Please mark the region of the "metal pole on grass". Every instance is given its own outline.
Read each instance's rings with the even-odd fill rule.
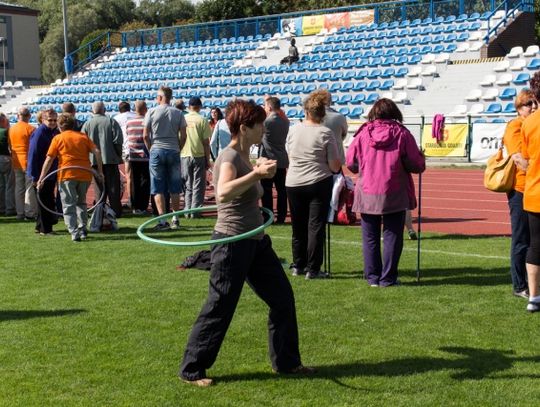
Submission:
[[[419,173],[418,178],[418,228],[417,251],[417,259],[416,276],[417,282],[420,282],[420,275],[421,247],[421,243],[422,237],[421,228],[422,224],[421,219],[422,189],[422,173]],[[422,151],[422,141],[423,133],[425,122],[425,116],[421,115],[421,127],[419,144]]]

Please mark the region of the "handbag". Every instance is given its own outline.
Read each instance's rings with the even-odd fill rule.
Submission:
[[[515,178],[516,166],[510,155],[504,157],[503,150],[503,144],[496,153],[488,159],[486,168],[484,174],[484,186],[489,190],[495,192],[509,192],[513,189]]]

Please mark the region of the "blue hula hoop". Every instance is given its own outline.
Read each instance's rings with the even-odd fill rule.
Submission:
[[[273,223],[274,217],[273,212],[266,208],[262,207],[260,209],[266,213],[270,218],[260,226],[252,230],[238,235],[225,238],[210,240],[186,242],[168,241],[149,237],[144,234],[143,231],[147,226],[160,220],[180,215],[216,210],[218,206],[214,205],[212,206],[200,207],[169,213],[152,218],[140,225],[137,230],[137,236],[144,241],[151,243],[169,246],[191,247],[196,246],[202,246],[218,244],[230,243],[252,237],[260,233]]]

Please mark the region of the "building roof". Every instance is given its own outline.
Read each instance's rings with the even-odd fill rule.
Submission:
[[[40,11],[33,9],[24,6],[0,1],[0,13],[14,14],[33,15],[38,15]]]

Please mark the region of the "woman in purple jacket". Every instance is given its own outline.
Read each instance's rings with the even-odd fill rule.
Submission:
[[[422,173],[425,169],[425,159],[411,134],[402,124],[403,117],[395,103],[389,99],[381,98],[374,104],[368,115],[368,122],[361,126],[347,151],[346,164],[349,169],[358,175],[355,191],[353,210],[361,213],[364,266],[365,277],[370,285],[384,287],[396,285],[398,274],[397,269],[403,246],[403,232],[406,209],[414,209],[417,205],[411,173]],[[382,258],[380,248],[381,222],[383,226],[384,252]]]

